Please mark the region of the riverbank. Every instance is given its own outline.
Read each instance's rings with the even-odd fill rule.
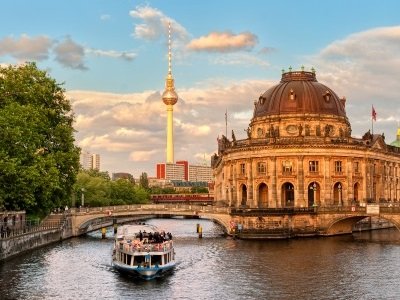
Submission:
[[[27,221],[22,224],[17,224],[17,226],[12,226],[10,223],[9,229],[6,234],[2,235],[0,241],[0,261],[8,259],[30,250],[54,243],[72,236],[70,217],[65,213],[61,214],[51,214],[44,220],[38,223]]]

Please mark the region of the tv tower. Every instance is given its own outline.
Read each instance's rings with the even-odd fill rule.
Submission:
[[[171,25],[169,21],[168,28],[168,74],[166,78],[165,89],[162,95],[162,99],[164,103],[167,107],[167,145],[166,154],[167,156],[166,163],[174,163],[174,154],[173,131],[173,106],[178,102],[178,96],[176,92],[175,93],[174,80],[172,75],[171,64]]]

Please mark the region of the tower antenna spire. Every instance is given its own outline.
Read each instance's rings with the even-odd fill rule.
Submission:
[[[173,131],[173,106],[178,102],[178,96],[176,92],[175,93],[174,80],[172,74],[172,62],[171,64],[172,59],[171,40],[171,24],[169,21],[168,26],[168,73],[166,78],[165,89],[162,96],[162,100],[167,107],[167,139],[166,156],[167,154],[166,163],[174,163],[174,152]]]
[[[172,65],[171,63],[172,59],[171,42],[171,24],[169,21],[168,26],[168,74],[171,75],[172,75]]]

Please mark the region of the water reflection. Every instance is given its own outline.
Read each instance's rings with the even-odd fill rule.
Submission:
[[[174,272],[168,276],[150,282],[144,281],[134,282],[130,277],[122,276],[111,268],[111,251],[113,240],[113,233],[111,229],[107,232],[107,239],[102,240],[100,231],[81,238],[70,239],[61,243],[39,249],[0,264],[0,287],[2,292],[1,299],[130,299],[135,298],[190,299],[393,299],[400,298],[400,289],[397,282],[400,275],[400,234],[396,229],[357,233],[352,236],[341,236],[329,238],[319,238],[265,241],[251,241],[235,240],[223,237],[221,228],[215,223],[204,220],[170,219],[153,219],[148,222],[173,233],[178,263]],[[203,238],[199,239],[196,232],[196,226],[199,222],[203,228]]]

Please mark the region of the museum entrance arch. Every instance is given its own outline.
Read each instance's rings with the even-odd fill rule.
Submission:
[[[294,187],[292,183],[288,182],[287,182],[282,185],[281,196],[281,200],[283,207],[294,207]]]
[[[265,183],[261,183],[258,188],[258,207],[260,208],[264,208],[268,207],[268,188],[266,184]]]

